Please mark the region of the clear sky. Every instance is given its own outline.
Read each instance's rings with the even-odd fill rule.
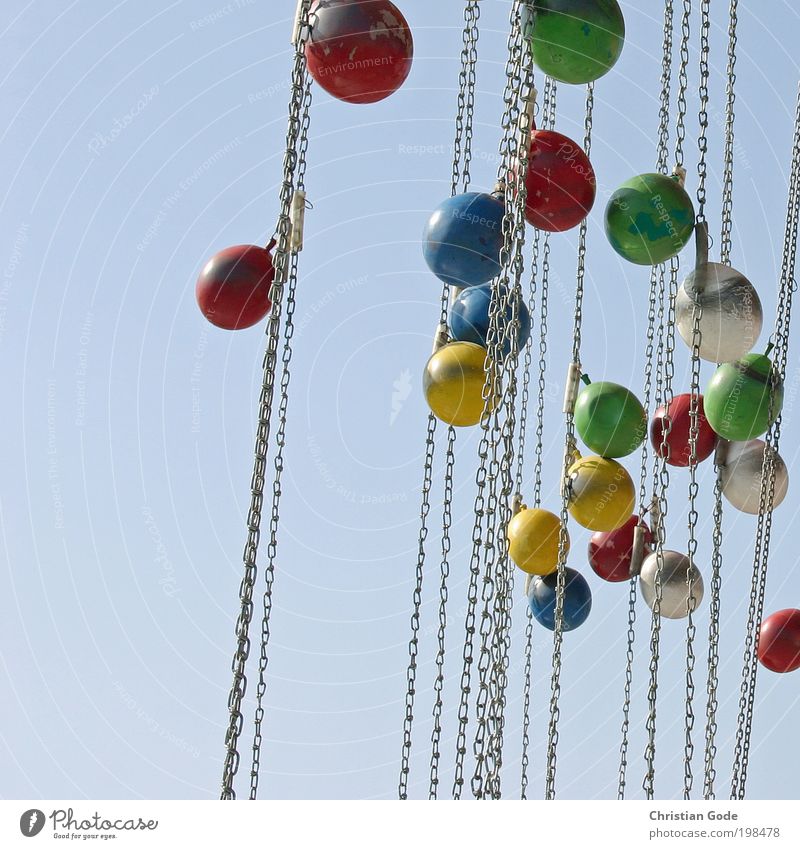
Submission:
[[[0,14],[0,85],[6,117],[0,135],[4,175],[0,216],[0,373],[5,411],[0,422],[0,758],[0,796],[23,798],[214,798],[219,787],[263,337],[259,327],[233,334],[210,327],[195,306],[193,282],[209,254],[230,244],[262,241],[274,226],[285,124],[293,0],[7,2]],[[263,797],[391,797],[396,793],[426,410],[420,382],[436,319],[439,284],[424,266],[418,239],[426,215],[448,192],[463,3],[402,0],[416,43],[415,65],[402,91],[376,106],[347,105],[315,90],[307,182],[310,202],[299,286],[261,788]],[[661,2],[623,3],[628,34],[621,60],[596,86],[593,158],[600,193],[589,223],[583,358],[588,373],[641,390],[648,272],[617,259],[601,231],[604,197],[622,181],[654,166],[661,52]],[[757,285],[771,332],[780,259],[800,23],[794,3],[778,1],[740,6],[733,264]],[[628,587],[602,584],[584,562],[589,533],[575,528],[570,563],[590,580],[595,606],[585,626],[565,637],[558,789],[563,797],[610,797],[616,792]],[[755,518],[726,511],[719,713],[719,792],[726,795],[737,701]],[[760,670],[748,791],[752,797],[797,797],[799,673],[782,677]],[[576,239],[574,232],[553,239],[544,505],[556,508],[562,439],[560,389],[569,354]],[[442,780],[449,789],[470,535],[475,432],[459,432]],[[796,543],[800,367],[791,345],[781,448],[792,474],[789,496],[776,513],[766,610],[800,606]],[[483,0],[473,186],[494,184],[508,1]],[[683,771],[683,624],[663,624],[656,795],[679,797]],[[426,796],[432,697],[437,560],[431,557],[426,582],[411,794]],[[727,4],[714,3],[711,63],[709,221],[718,241]],[[536,629],[530,796],[542,795],[551,634]],[[506,795],[518,793],[524,599],[518,590],[506,738]],[[629,779],[632,796],[641,795],[646,637],[638,631]],[[707,609],[698,612],[697,775],[701,784]],[[559,88],[557,130],[581,138],[583,91]],[[672,475],[670,547],[684,549],[687,473]],[[702,468],[698,565],[709,578],[711,469]],[[694,191],[696,101],[689,98],[688,189]],[[688,350],[678,341],[675,390],[688,389]],[[411,388],[396,416],[391,400],[397,380]]]

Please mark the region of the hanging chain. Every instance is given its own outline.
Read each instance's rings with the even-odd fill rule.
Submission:
[[[233,680],[228,700],[229,720],[225,738],[226,751],[221,788],[221,799],[235,800],[234,782],[240,763],[238,744],[244,721],[241,709],[247,685],[246,666],[251,646],[249,631],[253,613],[253,596],[257,575],[257,557],[259,544],[268,446],[270,435],[277,352],[281,330],[283,292],[285,284],[291,273],[290,246],[291,228],[290,211],[295,188],[295,174],[297,166],[297,147],[303,124],[301,110],[305,100],[306,65],[304,48],[308,30],[308,10],[312,0],[303,0],[298,13],[302,24],[294,53],[283,178],[280,194],[280,211],[277,227],[277,244],[274,263],[275,273],[270,293],[272,305],[266,331],[267,345],[264,357],[262,386],[260,394],[251,486],[251,499],[248,514],[248,533],[243,555],[244,571],[239,594],[241,605],[235,628],[237,646],[232,662]]]
[[[733,179],[734,157],[735,86],[736,78],[735,69],[737,44],[738,0],[731,0],[729,13],[727,65],[726,74],[726,96],[724,146],[724,161],[722,195],[722,229],[720,243],[720,263],[730,264],[733,202]]]
[[[731,793],[731,799],[744,799],[745,795],[758,665],[757,658],[760,625],[763,615],[775,488],[775,462],[780,442],[782,418],[780,414],[766,435],[759,504],[759,518],[755,544],[753,576],[751,590],[736,736]],[[793,294],[797,288],[795,272],[798,225],[800,217],[800,89],[796,105],[789,187],[789,195],[774,338],[773,372],[770,377],[769,418],[772,418],[776,384],[784,378],[788,356],[788,346]]]
[[[478,55],[477,50],[479,34],[480,7],[478,0],[467,0],[464,12],[463,44],[461,54],[461,68],[459,76],[459,87],[453,155],[452,194],[458,193],[460,184],[464,193],[468,190],[470,182],[470,168],[472,156],[473,128],[473,118],[475,98],[477,59]]]
[[[563,618],[568,542],[569,470],[575,458],[576,448],[574,412],[570,410],[565,415],[565,438],[562,468],[562,483],[559,542],[556,588],[555,619],[552,664],[550,710],[548,730],[545,781],[545,799],[552,800],[556,794],[557,749],[559,738],[558,724],[560,717],[559,701],[560,697],[561,653],[563,633]],[[574,310],[572,363],[575,368],[580,369],[581,335],[585,269],[587,222],[585,218],[580,225],[577,263],[575,305]],[[594,83],[588,83],[586,90],[586,97],[583,147],[587,157],[591,155],[592,126],[594,99]]]

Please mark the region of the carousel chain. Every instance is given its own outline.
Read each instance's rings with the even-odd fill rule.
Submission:
[[[403,800],[407,799],[412,741],[421,609],[432,482],[436,442],[437,417],[431,411],[428,415],[421,495],[420,520],[414,588],[412,598],[411,633],[406,679],[407,683],[398,797]],[[455,428],[448,426],[445,456],[442,513],[442,527],[436,661],[429,783],[429,798],[437,798],[438,794],[445,649],[448,591],[451,513],[455,456]],[[474,114],[474,93],[476,74],[479,9],[475,0],[466,0],[461,58],[452,169],[451,194],[456,195],[462,182],[465,192],[469,184],[472,149],[472,133]],[[439,328],[446,328],[451,291],[449,284],[443,282],[440,300]]]
[[[689,447],[688,526],[687,553],[690,565],[686,578],[687,586],[687,605],[684,746],[684,799],[690,799],[693,786],[692,762],[694,753],[693,729],[695,724],[694,705],[695,686],[694,673],[696,662],[694,646],[697,629],[694,619],[694,594],[695,574],[694,569],[698,544],[696,528],[699,516],[696,505],[699,488],[697,477],[697,443],[699,431],[701,324],[703,310],[701,304],[696,303],[693,312],[691,363]],[[710,0],[701,0],[700,9],[701,22],[700,31],[699,92],[698,172],[696,226],[705,231],[705,242],[707,245],[707,226],[705,218],[707,166],[707,151],[709,60]]]
[[[503,718],[506,685],[508,596],[513,580],[509,568],[506,528],[509,519],[513,464],[514,404],[516,392],[516,338],[510,329],[519,321],[520,279],[522,267],[521,251],[525,235],[524,210],[524,185],[533,101],[532,68],[523,69],[522,11],[530,0],[515,0],[511,7],[502,128],[500,180],[504,185],[506,207],[502,225],[503,239],[500,256],[501,273],[493,282],[490,306],[484,398],[485,418],[482,429],[487,454],[485,512],[475,514],[475,527],[483,531],[479,556],[483,572],[481,592],[482,612],[479,625],[480,649],[478,660],[479,687],[476,696],[476,726],[472,748],[476,760],[470,788],[476,798],[499,797]],[[506,341],[510,350],[506,357],[503,352]],[[511,322],[505,319],[511,310]]]
[[[745,797],[758,664],[757,657],[759,633],[758,629],[763,615],[775,488],[775,459],[780,443],[782,418],[779,414],[772,428],[767,432],[759,505],[759,522],[756,537],[753,573],[739,708],[731,790],[731,799],[744,799]],[[797,287],[795,273],[797,239],[800,216],[800,90],[796,106],[788,202],[776,320],[773,336],[775,345],[774,374],[780,381],[785,374],[788,357],[788,341],[793,295]],[[769,410],[771,419],[774,400],[774,383],[770,382]]]
[[[291,205],[294,194],[298,142],[303,124],[301,112],[305,101],[305,42],[308,30],[308,12],[312,0],[302,0],[298,12],[301,24],[294,54],[286,142],[280,198],[280,210],[277,226],[277,246],[275,254],[275,273],[270,293],[272,304],[267,329],[267,345],[264,357],[262,387],[260,392],[248,521],[248,533],[243,555],[244,571],[239,594],[241,605],[235,628],[237,644],[232,663],[233,680],[228,700],[229,721],[225,737],[226,750],[221,787],[221,799],[235,800],[234,782],[240,763],[238,744],[243,727],[242,703],[247,687],[246,666],[251,646],[249,631],[253,613],[253,596],[257,575],[257,558],[260,536],[268,444],[270,436],[277,353],[281,330],[283,290],[290,273]]]
[[[270,622],[272,606],[272,590],[274,582],[278,532],[280,521],[281,481],[284,468],[284,456],[292,351],[299,253],[294,250],[290,257],[290,267],[288,279],[279,389],[278,426],[276,431],[273,486],[267,550],[267,562],[264,570],[265,588],[263,595],[259,668],[254,725],[255,729],[252,750],[250,793],[251,801],[257,798],[264,712],[263,701],[266,691],[267,652],[270,635]],[[311,101],[312,97],[310,76],[306,72],[297,154],[296,189],[304,192]]]
[[[721,604],[722,530],[723,512],[721,466],[714,457],[715,482],[713,495],[714,501],[712,516],[712,545],[707,663],[704,780],[703,795],[705,799],[714,799],[716,774],[715,762],[717,751],[716,740],[718,699],[717,695],[719,664],[719,649]],[[738,0],[731,0],[729,10],[723,162],[721,218],[720,259],[721,264],[730,264],[732,236],[735,99],[735,73],[737,38],[737,16]]]
[[[677,116],[676,125],[675,161],[677,166],[683,166],[683,147],[685,139],[685,119],[687,112],[687,105],[686,94],[688,87],[688,71],[689,55],[690,23],[692,7],[692,0],[683,0],[683,9],[681,17],[681,34],[679,46],[678,85],[676,112]]]
[[[561,688],[560,682],[562,657],[564,598],[566,581],[567,529],[570,483],[568,474],[576,452],[574,413],[569,409],[565,416],[565,437],[562,468],[562,490],[555,604],[550,707],[547,742],[545,777],[545,799],[552,800],[556,794],[557,752],[559,737],[558,725],[560,717],[559,703]],[[585,218],[580,224],[576,278],[576,289],[573,322],[573,339],[572,364],[580,369],[581,336],[585,270],[587,222]],[[583,150],[588,157],[591,152],[594,93],[594,83],[589,83],[586,88]]]

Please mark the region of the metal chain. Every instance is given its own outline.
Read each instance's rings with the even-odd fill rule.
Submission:
[[[715,799],[714,783],[716,779],[715,757],[717,753],[716,738],[717,728],[719,650],[721,603],[722,530],[723,510],[721,467],[715,456],[714,467],[715,474],[709,616],[706,698],[706,714],[703,794],[705,799]],[[723,164],[721,215],[720,263],[730,264],[732,237],[735,97],[738,0],[731,0],[729,10]]]
[[[302,127],[301,106],[305,99],[305,40],[307,36],[308,12],[311,0],[303,0],[298,12],[303,25],[295,48],[282,183],[279,202],[280,210],[277,227],[277,244],[274,263],[275,273],[270,293],[272,305],[266,331],[267,343],[263,364],[263,378],[259,401],[250,502],[247,539],[243,554],[244,573],[240,586],[239,596],[241,605],[235,628],[237,644],[232,663],[233,680],[228,699],[229,721],[225,737],[226,750],[221,787],[221,800],[236,799],[234,782],[240,763],[238,744],[244,722],[241,709],[247,685],[246,665],[251,645],[249,631],[253,613],[253,596],[257,575],[257,563],[266,468],[266,459],[270,434],[277,354],[281,329],[283,290],[290,273],[289,249],[291,232],[290,210],[295,188],[295,172],[297,165],[297,147]]]
[[[277,553],[277,537],[280,517],[281,481],[284,468],[284,452],[294,325],[293,320],[296,304],[295,296],[297,283],[299,254],[295,250],[291,254],[287,289],[283,347],[281,359],[282,364],[279,388],[278,424],[275,440],[274,472],[269,530],[270,536],[267,548],[267,563],[264,571],[265,585],[262,601],[262,614],[258,685],[257,685],[250,783],[250,800],[257,799],[262,739],[262,726],[264,714],[263,699],[266,692],[267,650],[270,637],[270,622],[272,607],[272,594]],[[301,111],[301,126],[297,150],[295,186],[297,190],[304,190],[312,94],[310,76],[306,71],[303,89],[304,93]]]
[[[468,190],[470,182],[470,168],[472,156],[473,126],[473,117],[475,98],[477,58],[477,48],[479,33],[480,8],[478,0],[467,0],[464,11],[464,26],[462,39],[461,64],[456,121],[456,127],[453,150],[452,195],[458,193],[460,184],[464,193]]]
[[[755,542],[754,563],[744,656],[731,792],[731,799],[744,799],[745,795],[758,665],[757,658],[760,625],[763,615],[775,488],[775,459],[780,443],[782,419],[780,414],[766,435],[759,505],[759,519]],[[774,339],[773,371],[770,382],[769,418],[772,418],[775,380],[782,380],[786,369],[793,294],[797,287],[795,272],[798,225],[800,218],[800,90],[796,105],[788,203]]]
[[[574,413],[569,410],[565,416],[565,439],[562,466],[562,488],[556,594],[551,684],[550,713],[548,729],[545,781],[545,799],[552,800],[556,794],[557,750],[559,738],[558,724],[560,717],[559,703],[561,688],[560,681],[562,658],[564,596],[566,579],[567,529],[569,498],[569,470],[574,458],[576,449]],[[585,270],[587,222],[585,218],[581,223],[579,234],[573,330],[572,364],[579,370],[580,364],[582,316]],[[588,83],[586,90],[583,149],[588,157],[591,152],[593,110],[594,102],[594,83]]]
[[[692,6],[691,0],[683,0],[683,10],[681,20],[681,32],[679,53],[676,135],[675,160],[677,166],[683,166],[683,146],[685,139],[685,117],[687,113],[686,93],[688,88],[688,69],[689,55],[690,21]]]

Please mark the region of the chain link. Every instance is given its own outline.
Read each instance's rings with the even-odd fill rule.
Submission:
[[[720,261],[724,264],[730,264],[733,202],[733,191],[735,98],[737,34],[738,14],[738,0],[731,0],[729,9],[728,42],[726,80],[726,96],[724,146],[724,161],[722,195],[722,228],[720,244]]]
[[[274,262],[275,273],[270,294],[272,305],[266,330],[267,344],[263,364],[263,379],[259,400],[250,503],[247,522],[248,532],[243,555],[244,573],[240,586],[239,596],[241,605],[235,628],[237,644],[232,663],[233,680],[228,699],[229,721],[225,737],[226,750],[221,787],[221,799],[226,800],[235,799],[234,781],[240,764],[238,745],[244,722],[241,709],[247,685],[246,666],[251,646],[249,631],[253,613],[253,596],[257,575],[257,563],[266,470],[266,459],[270,435],[277,355],[281,327],[284,285],[291,274],[289,247],[291,231],[290,212],[295,186],[295,174],[297,166],[297,147],[304,122],[301,113],[306,95],[305,41],[308,30],[308,10],[312,0],[303,0],[299,12],[302,24],[294,55],[282,184],[279,199],[280,211],[277,227],[277,243]]]

